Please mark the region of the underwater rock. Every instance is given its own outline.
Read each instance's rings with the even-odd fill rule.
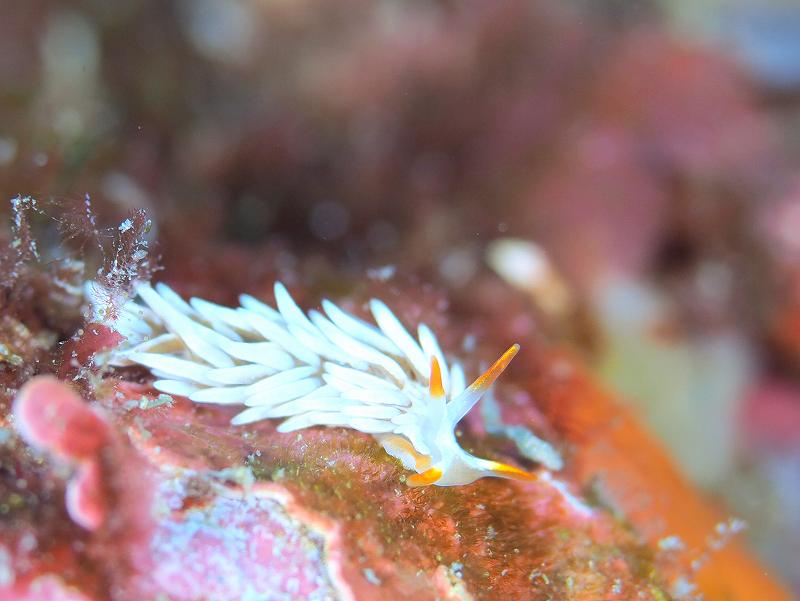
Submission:
[[[41,450],[51,452],[63,459],[81,461],[95,456],[108,441],[110,436],[109,427],[102,418],[86,405],[80,397],[63,383],[51,377],[44,376],[32,379],[19,391],[13,406],[16,427],[28,443]]]
[[[4,558],[0,597],[7,592],[14,598],[47,599],[91,599],[118,598],[118,591],[128,590],[127,581],[134,575],[147,570],[149,565],[147,544],[151,537],[152,484],[147,465],[131,448],[125,436],[99,408],[90,406],[66,383],[47,375],[34,377],[18,392],[11,415],[1,417],[4,436],[2,450],[3,477],[0,487],[7,527],[0,539],[0,553]],[[12,424],[20,438],[9,428]]]
[[[81,372],[81,368],[90,367],[96,354],[115,347],[123,340],[121,336],[103,324],[95,323],[89,323],[67,342],[62,349],[59,376],[63,378],[73,377]]]
[[[524,339],[520,362],[494,390],[501,421],[546,436],[565,457],[565,469],[553,473],[533,464],[511,440],[490,434],[476,411],[461,423],[458,442],[471,452],[539,471],[540,479],[529,482],[483,479],[467,486],[410,488],[403,482],[408,473],[368,435],[341,428],[312,428],[282,435],[270,419],[238,428],[229,424],[234,408],[198,405],[180,397],[167,398],[121,371],[111,378],[90,380],[96,408],[85,402],[66,384],[48,376],[34,379],[17,395],[13,425],[30,447],[9,430],[2,448],[7,475],[0,482],[11,535],[0,538],[3,566],[0,598],[55,599],[487,599],[576,600],[619,599],[690,599],[701,591],[707,599],[789,598],[731,538],[740,525],[728,522],[682,480],[666,455],[615,400],[593,383],[575,360]],[[443,319],[423,301],[398,305],[404,322],[424,316],[430,324]],[[470,353],[476,363],[490,358],[482,344]]]

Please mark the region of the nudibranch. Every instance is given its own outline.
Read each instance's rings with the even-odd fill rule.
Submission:
[[[350,314],[328,300],[321,301],[323,312],[312,310],[304,314],[281,283],[274,284],[277,310],[249,295],[241,295],[239,308],[224,307],[195,297],[187,302],[165,284],[140,284],[135,291],[138,298],[125,303],[111,325],[128,340],[110,356],[109,364],[119,366],[135,364],[147,367],[156,378],[153,388],[168,394],[187,397],[193,402],[247,407],[231,420],[237,426],[261,420],[283,418],[279,432],[290,432],[314,426],[346,427],[373,435],[385,450],[415,474],[405,479],[409,485],[459,486],[489,476],[533,481],[537,476],[516,467],[470,455],[457,443],[455,426],[481,398],[517,353],[520,345],[514,344],[468,387],[459,361],[447,362],[435,335],[427,325],[419,324],[415,339],[382,301],[374,299],[368,304],[376,326]]]

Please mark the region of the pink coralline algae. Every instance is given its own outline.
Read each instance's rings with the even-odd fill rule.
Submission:
[[[3,418],[2,473],[0,495],[3,524],[9,526],[0,541],[0,599],[163,600],[429,600],[514,599],[578,601],[691,598],[699,576],[719,587],[717,597],[745,601],[731,572],[779,600],[782,594],[734,544],[719,553],[721,564],[696,544],[712,533],[717,517],[677,475],[653,444],[614,403],[581,377],[578,368],[548,352],[520,357],[527,361],[496,387],[500,418],[528,431],[545,432],[565,454],[565,470],[549,473],[517,451],[511,440],[489,434],[476,413],[461,422],[456,435],[466,451],[541,474],[535,481],[484,479],[465,486],[411,488],[404,482],[408,472],[368,435],[350,429],[317,427],[281,434],[272,419],[236,427],[229,423],[237,408],[202,405],[157,393],[141,368],[131,367],[102,379],[82,365],[106,344],[85,353],[79,339],[65,354],[95,401],[87,401],[66,383],[51,376],[34,377],[17,393],[11,416]],[[655,469],[642,471],[631,457],[650,457]],[[685,521],[669,513],[676,503],[684,510]],[[701,575],[690,564],[699,557],[706,567]],[[522,343],[536,351],[536,343],[529,339]],[[94,348],[97,335],[83,343]]]
[[[225,410],[199,408],[182,399],[147,410],[141,400],[156,396],[145,386],[122,382],[107,389],[103,418],[65,384],[44,376],[33,380],[20,392],[14,406],[15,426],[33,447],[53,456],[17,467],[23,479],[28,471],[41,470],[57,494],[46,499],[56,515],[42,520],[19,514],[15,527],[37,542],[48,530],[59,529],[46,553],[30,551],[21,562],[18,549],[5,551],[16,557],[5,584],[18,595],[32,599],[53,599],[40,580],[49,573],[64,591],[92,599],[489,599],[502,597],[584,599],[641,597],[655,599],[667,582],[658,574],[655,557],[608,513],[590,507],[564,489],[542,482],[483,481],[464,487],[411,489],[401,481],[405,471],[366,435],[343,429],[314,429],[289,435],[278,434],[270,422],[237,429],[227,423],[230,417]],[[74,526],[55,516],[67,514]]]
[[[61,579],[52,575],[46,575],[31,582],[29,586],[22,588],[13,587],[4,590],[0,588],[0,601],[91,601],[91,598],[87,596],[75,589],[66,585]]]
[[[69,514],[76,523],[90,530],[95,530],[101,526],[107,514],[107,509],[103,495],[99,463],[95,461],[87,461],[79,466],[73,478],[68,482],[66,492],[66,507]]]
[[[64,378],[73,377],[79,374],[82,367],[91,366],[96,354],[115,347],[124,339],[120,335],[103,324],[95,323],[88,323],[73,337],[65,344],[62,353],[63,358],[59,372],[59,377]]]
[[[124,415],[131,427],[133,444],[165,475],[177,469],[196,475],[194,480],[173,488],[171,504],[182,509],[159,527],[151,551],[156,554],[156,578],[178,569],[175,564],[187,561],[185,546],[192,547],[188,570],[198,576],[187,585],[166,577],[176,598],[191,598],[199,579],[210,578],[202,588],[233,579],[241,584],[212,598],[239,599],[244,585],[263,593],[269,581],[273,599],[307,598],[296,591],[342,599],[373,599],[498,598],[504,595],[535,599],[562,594],[559,598],[594,599],[600,591],[624,599],[635,590],[649,599],[662,584],[654,576],[635,583],[638,574],[654,569],[653,558],[643,549],[611,518],[548,484],[487,481],[465,487],[411,489],[401,482],[404,470],[366,435],[343,429],[314,429],[286,436],[277,433],[272,423],[260,423],[238,432],[226,424],[230,414],[200,409],[182,400],[170,408]],[[120,385],[125,398],[138,398],[143,391],[132,385]],[[612,594],[616,581],[629,587],[622,596]],[[271,582],[258,566],[275,566]],[[212,579],[204,565],[221,569]],[[597,569],[587,576],[585,567],[591,560]],[[237,457],[243,468],[232,468]]]
[[[95,457],[103,446],[108,443],[110,436],[110,429],[107,423],[84,403],[80,397],[56,379],[49,377],[42,377],[32,380],[21,389],[15,401],[13,410],[18,430],[29,443],[38,448],[53,453],[66,460],[82,461]]]
[[[151,521],[150,512],[151,492],[146,467],[99,408],[91,407],[69,386],[51,376],[37,376],[25,384],[16,397],[11,415],[0,424],[12,423],[23,440],[9,434],[3,448],[4,477],[2,487],[9,527],[0,540],[0,551],[8,559],[0,589],[0,600],[6,591],[12,598],[43,599],[104,598],[104,592],[121,586],[119,582],[146,568],[148,558],[144,542],[150,539]]]
[[[163,484],[161,500],[165,501],[164,512],[150,544],[151,553],[158,559],[152,572],[138,582],[140,589],[155,596],[161,594],[176,599],[195,599],[200,591],[209,599],[295,599],[322,600],[340,598],[333,583],[337,575],[321,569],[325,557],[332,558],[334,551],[326,548],[326,539],[335,539],[335,527],[331,524],[309,526],[291,515],[287,509],[293,501],[280,487],[257,485],[245,491],[222,485],[199,499],[192,487],[208,485],[201,480],[179,477]],[[336,562],[329,561],[329,566],[334,567]]]

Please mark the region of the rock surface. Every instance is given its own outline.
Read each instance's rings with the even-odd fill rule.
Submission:
[[[271,420],[239,428],[228,425],[231,409],[196,405],[182,398],[164,399],[132,373],[102,379],[90,379],[91,404],[66,382],[45,375],[34,378],[17,394],[12,415],[3,417],[0,564],[0,599],[57,599],[260,600],[299,599],[529,599],[533,600],[676,599],[789,599],[731,537],[739,526],[714,510],[680,478],[663,451],[611,397],[597,387],[572,358],[527,342],[527,351],[496,392],[502,420],[550,439],[566,458],[564,471],[544,475],[537,483],[484,479],[468,486],[411,488],[404,484],[405,470],[370,437],[350,430],[315,428],[289,434],[277,433]],[[536,470],[508,439],[488,435],[478,412],[462,422],[461,442],[469,451]],[[86,359],[107,345],[94,328],[66,352]]]

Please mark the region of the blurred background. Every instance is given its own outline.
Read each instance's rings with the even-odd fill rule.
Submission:
[[[795,0],[497,0],[492,2],[325,0],[130,0],[126,2],[32,0],[0,3],[0,185],[6,214],[18,193],[55,205],[80,205],[88,194],[101,221],[116,224],[132,208],[146,208],[165,267],[232,287],[239,276],[272,270],[248,258],[263,253],[288,272],[299,254],[326,270],[380,279],[407,272],[497,314],[495,290],[510,286],[531,317],[513,327],[579,353],[603,380],[636,407],[692,480],[750,524],[747,535],[758,554],[800,592],[800,202],[800,4]],[[58,244],[41,249],[58,260]]]

